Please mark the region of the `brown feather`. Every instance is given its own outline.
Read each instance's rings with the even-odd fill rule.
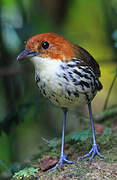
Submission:
[[[81,62],[81,65],[87,65],[91,67],[93,68],[91,69],[93,69],[95,74],[97,78],[101,76],[101,74],[100,70],[99,65],[96,61],[86,50],[79,46],[75,45],[76,51],[76,57],[79,59],[83,60],[83,62]]]

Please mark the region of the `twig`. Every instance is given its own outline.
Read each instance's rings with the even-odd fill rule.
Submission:
[[[103,110],[104,110],[108,107],[107,106],[111,92],[117,77],[117,69],[116,72],[111,85],[108,92],[107,96],[105,101]]]

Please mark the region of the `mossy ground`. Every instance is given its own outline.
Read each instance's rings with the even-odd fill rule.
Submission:
[[[97,140],[100,147],[100,151],[104,156],[104,160],[103,160],[96,156],[91,164],[86,159],[82,160],[78,160],[77,159],[88,152],[89,149],[90,151],[91,144],[91,140],[89,139],[81,142],[77,142],[73,141],[68,143],[65,150],[68,155],[70,160],[76,160],[78,164],[66,165],[62,167],[53,171],[48,172],[46,171],[44,172],[39,170],[38,167],[39,161],[40,161],[42,157],[46,156],[47,154],[55,159],[59,157],[58,153],[59,151],[58,144],[56,148],[55,146],[52,148],[49,147],[47,151],[43,151],[30,162],[29,167],[19,171],[19,172],[12,177],[12,180],[21,180],[19,179],[28,180],[60,180],[69,179],[74,180],[78,179],[85,180],[97,180],[95,179],[102,180],[111,180],[109,179],[116,180],[117,178],[117,128],[105,135],[101,134],[102,135],[98,135]],[[53,150],[54,147],[54,152]]]

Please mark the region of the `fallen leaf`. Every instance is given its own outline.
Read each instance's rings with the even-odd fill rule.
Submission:
[[[104,133],[104,131],[105,127],[102,125],[98,123],[95,123],[95,130],[99,133]]]
[[[41,161],[38,166],[39,166],[39,168],[43,171],[45,171],[51,168],[57,164],[57,160],[53,160],[50,156],[45,156]]]

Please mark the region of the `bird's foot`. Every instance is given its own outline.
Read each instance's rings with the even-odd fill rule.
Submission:
[[[54,170],[55,170],[55,169],[60,167],[64,165],[62,164],[75,164],[75,162],[74,161],[70,161],[66,159],[66,155],[62,155],[64,156],[61,156],[59,162],[52,168],[48,170],[48,172]]]
[[[96,154],[100,157],[104,159],[104,157],[99,152],[97,144],[94,144],[92,145],[92,149],[89,151],[90,152],[85,155],[79,159],[83,159],[90,156],[91,155],[90,159],[89,160],[91,162]],[[92,155],[91,154],[92,154]]]

